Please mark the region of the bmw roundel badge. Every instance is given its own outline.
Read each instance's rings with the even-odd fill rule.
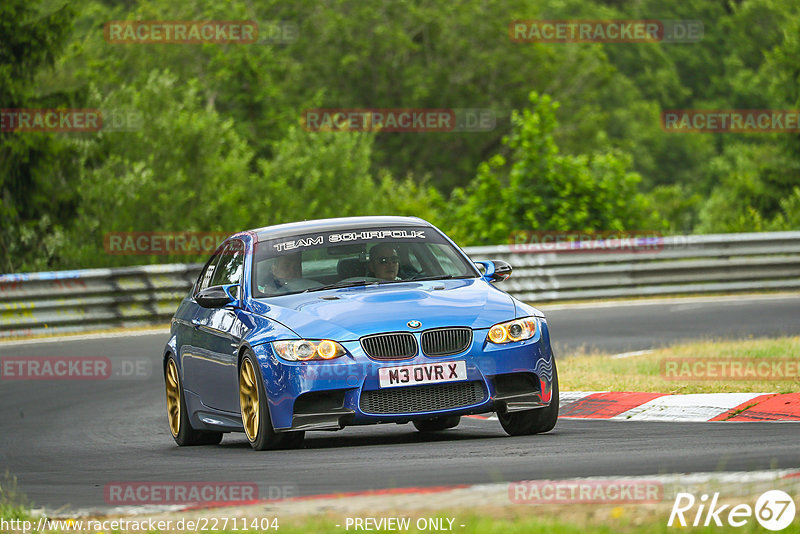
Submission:
[[[419,328],[421,326],[421,322],[417,320],[411,320],[407,322],[407,326],[413,329]]]

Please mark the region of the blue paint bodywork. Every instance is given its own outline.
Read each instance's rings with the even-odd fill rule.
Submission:
[[[442,233],[421,219],[400,217],[361,217],[294,223],[238,233],[228,238],[244,242],[244,261],[239,300],[225,308],[209,309],[198,306],[192,290],[180,305],[173,318],[164,356],[175,355],[191,423],[196,430],[243,431],[239,407],[238,367],[244,350],[251,350],[257,358],[268,399],[269,414],[275,430],[298,429],[294,402],[304,393],[334,391],[343,397],[342,413],[348,413],[338,425],[402,422],[439,416],[491,412],[497,408],[496,376],[514,373],[533,373],[538,381],[538,398],[541,406],[549,405],[552,388],[553,360],[547,324],[541,311],[517,300],[496,287],[476,269],[474,278],[401,282],[381,285],[350,287],[253,299],[251,283],[255,243],[317,231],[400,226],[415,226]],[[378,371],[380,367],[465,360],[469,380],[482,381],[489,395],[480,404],[436,412],[372,414],[363,412],[358,403],[363,391],[379,390]],[[415,357],[398,362],[374,361],[364,353],[359,339],[367,335],[386,332],[412,332],[419,348],[421,333],[431,328],[467,326],[473,330],[472,346],[458,355],[429,358],[419,350]],[[274,352],[270,342],[295,339],[332,339],[342,344],[347,355],[330,361],[295,362],[283,360]],[[486,342],[491,325],[521,317],[537,317],[537,334],[529,340],[498,345]],[[413,329],[406,324],[411,320],[421,321],[421,327]],[[444,236],[469,262],[468,256]]]

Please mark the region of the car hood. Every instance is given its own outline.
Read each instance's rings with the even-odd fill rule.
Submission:
[[[253,312],[282,323],[303,338],[314,339],[355,340],[367,334],[392,331],[417,331],[446,326],[467,326],[474,329],[487,328],[498,322],[513,319],[515,315],[515,303],[510,296],[481,279],[445,280],[395,283],[320,291],[253,300]],[[416,329],[412,329],[406,324],[414,319],[422,324]]]

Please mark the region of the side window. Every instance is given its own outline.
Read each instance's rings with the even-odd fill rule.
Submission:
[[[243,243],[238,240],[233,240],[224,248],[220,255],[218,263],[211,276],[211,281],[210,286],[233,284],[238,284],[241,279],[243,269],[244,249]]]
[[[196,295],[198,292],[209,287],[217,264],[219,261],[220,255],[218,254],[211,259],[201,274],[196,285],[194,294]]]

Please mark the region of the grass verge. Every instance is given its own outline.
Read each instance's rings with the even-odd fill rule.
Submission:
[[[652,515],[646,516],[640,513],[631,513],[627,507],[613,507],[583,504],[573,506],[575,511],[558,518],[551,512],[546,511],[540,506],[527,508],[524,515],[518,511],[511,518],[509,512],[500,517],[495,513],[465,515],[458,518],[458,524],[453,524],[452,531],[461,534],[585,534],[589,533],[610,534],[653,534],[681,532],[719,533],[732,532],[747,534],[766,531],[753,519],[741,528],[727,526],[691,527],[667,526],[666,516],[651,510]],[[280,532],[287,534],[341,534],[346,532],[344,525],[336,527],[332,519],[315,518],[305,522],[281,527]],[[418,529],[413,519],[410,528],[401,532],[430,532],[432,529]],[[446,522],[448,516],[439,514]],[[355,531],[351,525],[349,532]]]
[[[282,517],[277,525],[267,530],[215,530],[214,532],[238,533],[329,534],[370,531],[415,533],[448,531],[463,534],[585,534],[589,533],[612,534],[664,534],[677,532],[752,533],[765,531],[752,516],[743,527],[733,527],[724,523],[726,516],[722,515],[723,526],[691,527],[692,516],[687,519],[688,527],[681,527],[676,523],[671,527],[667,525],[671,507],[671,502],[646,505],[577,504],[552,506],[540,505],[525,505],[497,507],[481,507],[466,509],[439,510],[427,513],[421,510],[408,511],[386,511],[360,513],[346,516],[330,513],[288,518]],[[374,522],[370,528],[364,528],[364,520],[385,521],[390,518],[407,520],[407,528],[398,528],[398,523],[380,529]],[[71,530],[53,529],[51,533],[72,534],[79,532],[78,519]],[[112,531],[118,533],[143,534],[140,530],[123,530]],[[362,527],[358,528],[346,522],[361,519]],[[796,532],[797,520],[785,532]],[[126,520],[144,519],[140,517],[126,516]],[[172,530],[167,532],[184,532]]]
[[[630,357],[616,358],[606,354],[575,354],[559,359],[559,383],[561,391],[632,391],[639,392],[682,393],[761,392],[787,393],[800,391],[800,375],[797,370],[800,363],[800,336],[769,339],[751,339],[732,341],[704,341],[681,344]],[[738,362],[738,371],[732,371],[731,362]],[[757,374],[768,369],[768,373]]]
[[[19,491],[17,484],[17,478],[6,471],[3,479],[0,483],[0,517],[7,519],[30,519],[30,504],[24,494]]]

